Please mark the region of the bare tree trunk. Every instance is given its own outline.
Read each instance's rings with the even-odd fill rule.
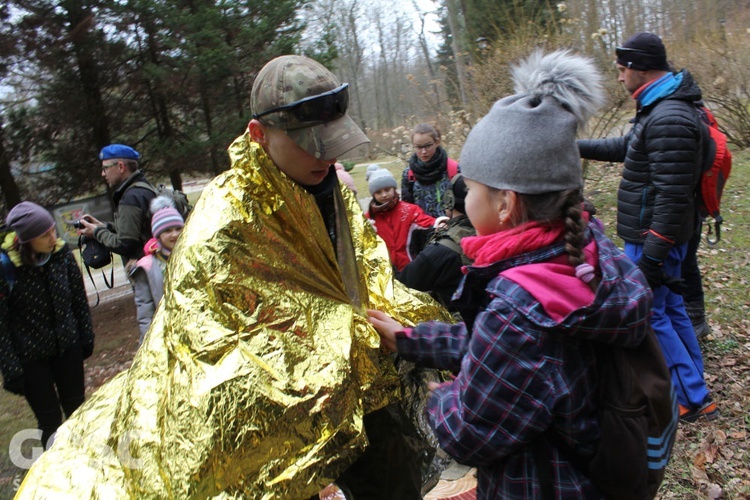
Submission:
[[[63,3],[62,7],[66,10],[68,22],[71,27],[68,37],[72,44],[82,90],[86,112],[91,129],[92,144],[99,150],[111,143],[108,123],[99,80],[99,73],[93,53],[93,42],[90,32],[95,25],[95,18],[90,8],[75,0],[70,0]],[[112,189],[107,185],[107,190],[110,206],[114,212],[115,208]]]
[[[381,16],[376,16],[376,26],[378,34],[378,41],[380,45],[380,52],[381,66],[379,71],[382,79],[382,92],[384,111],[384,120],[377,122],[379,127],[393,127],[393,120],[391,111],[391,107],[389,87],[388,83],[390,79],[390,65],[388,59],[387,49],[388,45],[381,20]],[[381,112],[378,109],[378,117]],[[397,62],[394,58],[394,64]]]
[[[22,201],[20,191],[11,171],[10,164],[10,160],[5,149],[4,136],[3,119],[0,115],[0,192],[1,190],[8,210]]]
[[[446,0],[446,4],[448,12],[448,22],[452,37],[451,47],[456,67],[458,81],[459,93],[462,105],[465,109],[469,109],[469,103],[468,99],[469,89],[468,75],[464,63],[464,59],[460,43],[460,39],[464,30],[460,30],[458,6],[455,0]]]
[[[173,139],[173,130],[169,115],[167,98],[161,86],[157,83],[156,89],[149,78],[145,78],[145,84],[148,94],[154,120],[156,124],[158,137],[162,143],[170,143]],[[156,44],[153,26],[151,25],[150,20],[146,20],[143,25],[146,33],[146,47],[147,57],[151,64],[158,67],[161,65],[159,54]],[[164,159],[165,164],[165,170],[169,172],[170,179],[173,189],[182,190],[182,179],[180,170],[177,166],[179,163],[168,157]]]
[[[342,17],[344,23],[343,30],[345,34],[344,46],[348,49],[348,53],[343,58],[345,62],[355,89],[354,95],[358,118],[362,129],[366,131],[366,122],[362,102],[362,93],[360,83],[362,70],[363,58],[363,49],[359,39],[357,22],[359,17],[357,0],[353,0],[349,5]]]

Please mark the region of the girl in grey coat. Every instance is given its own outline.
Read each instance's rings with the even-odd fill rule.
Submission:
[[[149,328],[157,306],[163,295],[163,283],[164,273],[170,255],[184,226],[184,220],[169,198],[164,196],[159,196],[151,202],[152,222],[152,233],[154,238],[148,241],[144,248],[145,256],[138,260],[130,275],[134,285],[135,299],[137,310],[137,317],[140,333],[139,346],[142,342]]]

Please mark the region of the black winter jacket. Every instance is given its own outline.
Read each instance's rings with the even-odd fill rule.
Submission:
[[[580,140],[578,144],[582,158],[614,162],[624,162],[624,168],[618,192],[617,233],[626,242],[644,245],[643,253],[659,261],[664,259],[673,245],[687,242],[693,234],[696,214],[695,193],[702,163],[705,132],[694,104],[701,99],[701,91],[688,72],[683,70],[683,79],[680,86],[671,94],[645,107],[638,109],[631,129],[625,136],[598,140]]]
[[[0,279],[0,368],[5,381],[23,375],[21,360],[40,360],[58,355],[77,342],[84,346],[93,346],[94,334],[89,306],[81,272],[68,246],[60,239],[58,245],[46,263],[40,266],[21,265],[17,251],[12,250],[8,253],[16,266],[14,285],[10,292],[5,279]]]
[[[143,247],[151,237],[151,225],[150,202],[156,195],[154,191],[145,187],[133,186],[134,183],[139,182],[149,183],[144,175],[140,170],[136,170],[114,192],[113,199],[117,208],[114,223],[95,230],[94,237],[113,252],[122,256],[124,262],[144,256]]]
[[[453,295],[464,276],[462,269],[464,264],[463,253],[460,248],[460,241],[462,236],[476,234],[467,216],[461,215],[451,219],[446,230],[438,232],[413,261],[406,265],[398,275],[397,279],[407,286],[417,290],[428,292],[445,306],[451,312],[456,310],[451,301]],[[455,243],[451,245],[445,243],[448,239]]]

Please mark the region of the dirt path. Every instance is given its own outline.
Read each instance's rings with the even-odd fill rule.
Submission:
[[[92,308],[92,318],[96,337],[94,354],[86,363],[86,391],[88,396],[104,383],[120,372],[129,368],[138,346],[139,331],[136,319],[136,310],[132,292],[125,291],[102,301],[97,307]]]

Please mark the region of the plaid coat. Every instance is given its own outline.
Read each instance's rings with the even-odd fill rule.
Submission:
[[[599,436],[594,397],[595,389],[593,341],[635,346],[646,334],[652,295],[640,270],[605,236],[590,224],[588,248],[602,281],[595,293],[583,294],[573,268],[568,265],[562,242],[484,267],[470,267],[455,297],[466,322],[453,325],[436,322],[424,323],[397,335],[399,354],[406,359],[457,372],[457,379],[438,388],[428,403],[428,419],[443,449],[460,462],[478,467],[478,499],[528,499],[541,497],[536,466],[530,445],[551,427],[580,455],[592,454]],[[551,450],[556,498],[600,498],[597,488],[556,450]]]

